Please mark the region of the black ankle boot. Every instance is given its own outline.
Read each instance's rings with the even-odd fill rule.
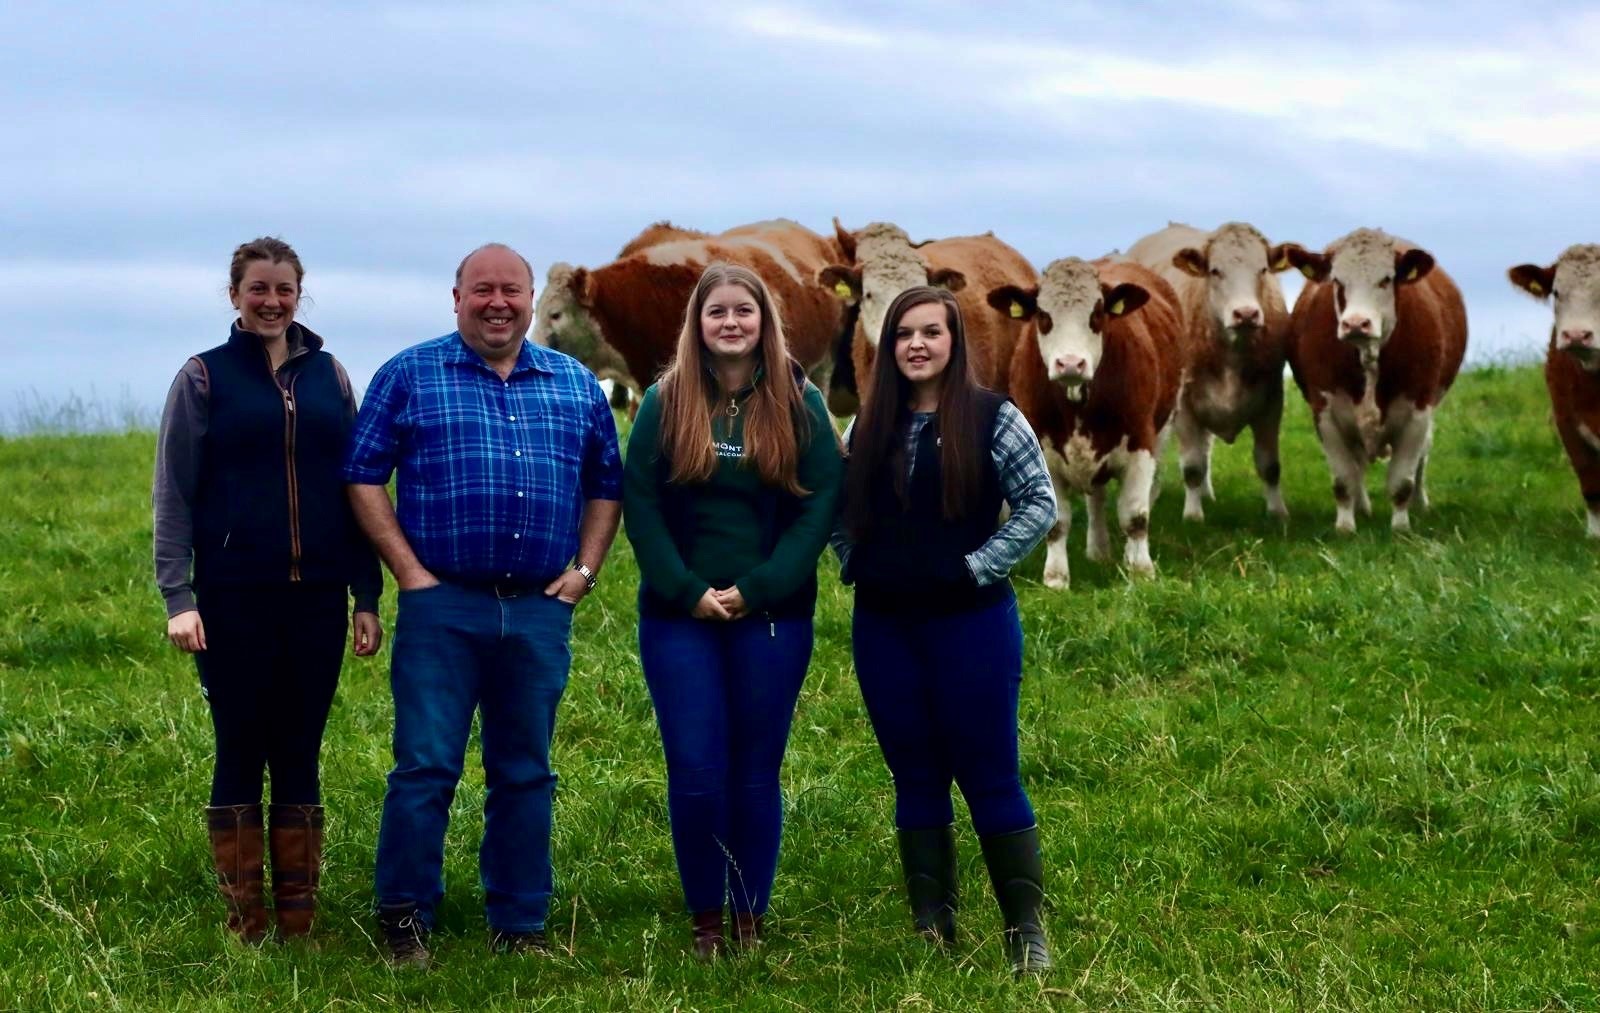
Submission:
[[[958,879],[954,825],[936,828],[898,831],[898,839],[908,898],[917,930],[932,943],[952,946],[956,940],[955,914],[958,897]]]
[[[1022,831],[980,838],[983,853],[1004,922],[1007,953],[1016,976],[1046,972],[1052,965],[1042,925],[1040,911],[1044,897],[1042,884],[1043,874],[1037,826]]]

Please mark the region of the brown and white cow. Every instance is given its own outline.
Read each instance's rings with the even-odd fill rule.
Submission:
[[[672,241],[708,238],[710,234],[702,231],[678,227],[666,219],[651,224],[624,245],[617,255],[618,260],[649,247]]]
[[[985,304],[986,293],[1003,286],[1026,288],[1038,285],[1037,273],[1025,257],[990,233],[913,244],[904,230],[890,223],[874,222],[855,233],[845,231],[835,219],[836,240],[849,262],[829,264],[815,276],[823,288],[860,311],[849,351],[855,377],[869,377],[885,315],[893,299],[908,288],[929,284],[952,290],[960,306],[967,335],[969,358],[979,383],[995,391],[1005,392],[1012,352],[1024,328],[1022,320],[992,315]]]
[[[1391,526],[1396,531],[1410,530],[1410,505],[1426,510],[1425,472],[1432,441],[1434,413],[1459,371],[1467,343],[1467,314],[1458,288],[1428,251],[1378,230],[1362,228],[1338,240],[1318,254],[1291,245],[1286,251],[1291,263],[1309,278],[1293,309],[1288,359],[1296,382],[1310,406],[1332,477],[1337,531],[1354,532],[1356,510],[1371,514],[1364,479],[1370,462],[1391,452],[1386,488],[1393,507]]]
[[[1546,354],[1545,375],[1557,431],[1577,478],[1587,506],[1587,533],[1590,538],[1600,538],[1600,244],[1571,245],[1552,266],[1544,267],[1524,263],[1507,272],[1513,284],[1537,297],[1554,299],[1554,322]]]
[[[600,373],[598,365],[621,372],[636,390],[654,381],[673,355],[686,306],[701,272],[711,263],[722,260],[750,268],[761,276],[780,305],[790,352],[825,388],[833,348],[848,316],[838,299],[814,285],[817,272],[840,257],[838,243],[789,220],[779,220],[742,226],[721,235],[659,242],[592,270],[558,263],[552,267],[537,310],[534,340],[574,355]]]
[[[1109,560],[1110,546],[1105,514],[1105,488],[1110,479],[1119,478],[1118,517],[1126,539],[1124,559],[1131,572],[1153,574],[1148,535],[1157,462],[1166,428],[1176,406],[1183,368],[1185,336],[1175,291],[1154,272],[1128,261],[1065,259],[1047,265],[1036,287],[1001,286],[987,292],[987,300],[1001,318],[1025,323],[1009,371],[1011,396],[1040,439],[1058,497],[1058,520],[1048,533],[1044,583],[1051,588],[1066,588],[1069,583],[1067,540],[1071,525],[1071,492],[1084,494],[1087,512],[1087,556],[1094,561]]]
[[[1211,453],[1214,436],[1231,445],[1246,426],[1252,431],[1254,467],[1263,484],[1268,512],[1283,519],[1289,515],[1280,490],[1279,438],[1284,400],[1284,364],[1289,315],[1276,273],[1289,267],[1284,246],[1272,247],[1256,227],[1234,221],[1209,232],[1175,223],[1134,243],[1126,256],[1156,272],[1176,290],[1185,321],[1189,356],[1174,422],[1186,492],[1184,519],[1203,521],[1202,498],[1214,498],[1211,479]]]

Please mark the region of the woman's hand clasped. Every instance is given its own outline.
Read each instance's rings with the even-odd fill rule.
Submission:
[[[722,590],[712,588],[705,592],[691,613],[695,618],[711,620],[732,621],[743,618],[749,614],[749,609],[736,585]]]

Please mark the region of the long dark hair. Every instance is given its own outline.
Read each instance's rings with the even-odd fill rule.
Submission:
[[[971,371],[962,315],[954,295],[946,289],[920,285],[904,291],[892,302],[886,314],[870,381],[870,392],[854,425],[845,486],[845,524],[853,539],[860,540],[879,522],[892,519],[874,516],[873,487],[885,468],[891,469],[893,488],[903,508],[907,503],[904,427],[908,423],[911,385],[899,370],[894,353],[896,333],[904,314],[914,307],[935,302],[944,305],[951,342],[950,358],[943,373],[936,424],[940,439],[940,464],[943,482],[942,514],[947,521],[961,519],[981,493],[980,439],[975,439],[979,387]]]
[[[710,480],[719,462],[713,443],[712,406],[723,393],[708,366],[701,330],[701,311],[711,291],[727,283],[745,289],[756,302],[761,317],[758,360],[762,368],[746,407],[743,460],[754,467],[763,481],[797,496],[810,495],[798,480],[798,459],[810,433],[802,389],[794,383],[781,320],[781,306],[758,274],[740,265],[716,262],[704,269],[686,308],[674,358],[660,379],[661,414],[660,449],[671,461],[670,481],[680,483],[698,483]]]

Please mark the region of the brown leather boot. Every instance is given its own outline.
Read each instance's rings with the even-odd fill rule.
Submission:
[[[270,808],[269,838],[271,854],[273,900],[280,938],[303,937],[310,933],[314,916],[316,896],[320,880],[320,862],[323,842],[324,808],[318,805],[273,804]]]
[[[268,919],[263,896],[263,870],[264,848],[262,806],[256,804],[207,807],[206,812],[212,854],[220,891],[228,906],[227,927],[247,942],[258,943],[266,936]]]
[[[721,954],[726,948],[724,914],[721,909],[692,913],[693,953],[700,960],[710,960]]]
[[[764,915],[758,915],[747,912],[736,911],[734,915],[734,944],[738,949],[751,950],[760,946],[764,931]]]

